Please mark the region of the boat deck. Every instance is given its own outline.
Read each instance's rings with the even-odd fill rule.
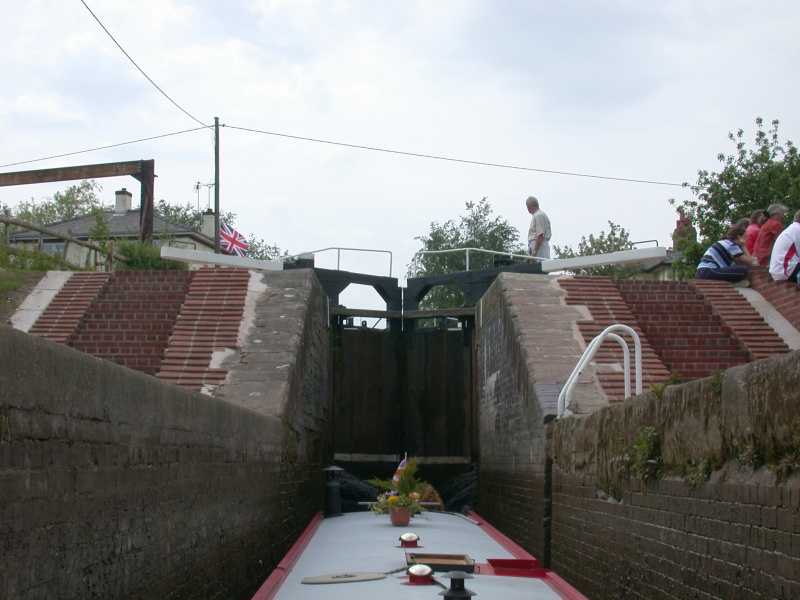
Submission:
[[[414,599],[438,599],[443,588],[436,584],[414,585],[409,583],[406,554],[466,555],[475,563],[472,578],[465,581],[465,587],[474,592],[477,598],[512,600],[535,600],[554,599],[585,600],[584,596],[550,570],[539,568],[536,559],[472,512],[468,517],[449,513],[427,512],[422,516],[415,516],[407,527],[393,527],[387,515],[376,515],[370,512],[358,512],[325,519],[318,515],[253,598],[253,600],[302,600],[346,598],[352,600],[383,598]],[[420,537],[417,548],[402,548],[399,539],[405,532],[413,532]],[[340,583],[308,584],[302,580],[337,574]],[[353,581],[353,575],[363,573],[386,577],[365,581]],[[448,588],[451,581],[438,571],[433,573],[433,579]],[[518,559],[511,562],[512,569],[503,569],[495,559]]]

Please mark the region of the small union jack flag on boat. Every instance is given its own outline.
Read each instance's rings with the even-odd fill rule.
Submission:
[[[240,257],[246,257],[249,246],[244,236],[234,229],[227,225],[224,221],[220,221],[220,245],[227,253],[236,255]]]
[[[395,484],[399,481],[400,477],[402,476],[406,466],[407,460],[407,452],[403,460],[399,464],[396,470],[392,479]]]

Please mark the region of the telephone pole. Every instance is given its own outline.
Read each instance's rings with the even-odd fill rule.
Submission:
[[[214,211],[215,219],[215,234],[214,238],[215,242],[215,253],[220,255],[220,215],[219,192],[219,121],[218,117],[214,117],[214,137],[215,181],[214,185],[215,193],[215,207]]]

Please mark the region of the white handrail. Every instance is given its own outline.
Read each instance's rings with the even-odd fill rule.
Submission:
[[[641,351],[641,342],[639,336],[631,327],[620,324],[616,324],[608,327],[591,341],[559,394],[558,403],[558,417],[567,416],[573,414],[569,407],[571,402],[571,394],[575,384],[585,368],[586,364],[591,361],[603,342],[608,338],[616,341],[623,347],[624,367],[625,398],[630,397],[630,357],[628,345],[623,338],[612,332],[621,331],[630,335],[634,341],[635,355],[635,378],[636,394],[642,394]]]
[[[509,252],[494,250],[489,250],[478,248],[456,248],[452,249],[437,250],[425,251],[417,251],[412,258],[412,262],[416,261],[418,256],[450,253],[459,252],[466,252],[466,270],[470,271],[470,252],[474,252],[487,254],[507,256],[515,258],[532,260],[535,261],[542,261],[546,259],[522,254],[516,254]]]
[[[357,252],[383,253],[389,255],[389,277],[392,277],[393,259],[393,252],[386,250],[363,248],[337,247],[329,247],[316,250],[304,252],[299,254],[280,258],[280,260],[297,259],[307,255],[312,255],[331,250],[337,250],[337,270],[340,270],[341,254],[342,250]]]

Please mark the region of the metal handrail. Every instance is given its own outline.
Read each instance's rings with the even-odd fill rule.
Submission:
[[[608,327],[590,342],[559,395],[558,402],[558,417],[567,416],[573,414],[570,408],[572,389],[585,368],[586,364],[591,361],[603,342],[608,338],[617,341],[623,347],[624,367],[625,398],[630,397],[630,355],[628,345],[624,339],[612,332],[621,331],[630,335],[634,341],[635,359],[636,394],[641,394],[642,390],[641,353],[641,342],[639,336],[631,327],[620,324],[616,324]]]
[[[331,250],[337,250],[337,270],[340,270],[341,251],[343,250],[361,252],[366,252],[385,253],[389,254],[389,277],[392,277],[393,259],[393,255],[391,251],[386,250],[338,247],[330,247],[326,248],[305,252],[295,255],[281,258],[280,260],[288,260],[297,259],[310,254],[314,254]]]
[[[509,256],[517,258],[543,261],[544,259],[539,257],[517,254],[495,250],[489,250],[477,248],[459,248],[455,249],[449,249],[434,251],[419,251],[412,256],[412,261],[415,261],[418,256],[430,254],[440,254],[466,251],[466,270],[469,271],[470,267],[469,256],[471,251],[474,252],[492,254],[500,254],[504,256]]]

